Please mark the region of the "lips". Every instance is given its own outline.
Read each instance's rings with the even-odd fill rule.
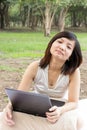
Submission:
[[[61,55],[65,55],[64,54],[62,51],[58,50],[56,50],[57,54]]]

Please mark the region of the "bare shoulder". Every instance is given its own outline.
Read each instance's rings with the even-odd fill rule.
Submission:
[[[38,69],[39,63],[39,61],[35,61],[31,63],[30,63],[26,69],[23,76],[20,84],[18,88],[22,90],[28,90],[29,86],[33,85],[32,84],[32,80],[33,81],[36,75]]]
[[[78,67],[74,72],[74,73],[70,75],[70,79],[80,77],[80,69]]]
[[[31,67],[38,67],[39,63],[39,60],[35,60],[37,61],[32,61],[34,62],[30,63],[28,67],[30,66]]]
[[[39,63],[39,59],[38,61],[34,61],[28,65],[27,69],[26,70],[27,72],[34,76],[36,75],[38,69]]]

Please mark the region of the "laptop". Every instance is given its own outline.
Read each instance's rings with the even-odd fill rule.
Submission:
[[[50,97],[45,94],[40,94],[32,92],[27,92],[19,90],[7,88],[5,88],[5,91],[12,104],[13,108],[13,111],[16,111],[25,113],[34,115],[39,116],[46,117],[45,113],[50,110],[48,109],[55,105],[57,106],[61,106],[65,104],[65,102],[63,101],[54,100],[49,98]]]

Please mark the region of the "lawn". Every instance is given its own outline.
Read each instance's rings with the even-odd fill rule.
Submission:
[[[0,57],[9,58],[9,57],[16,58],[29,57],[34,58],[38,57],[36,58],[43,56],[44,51],[48,43],[53,35],[57,33],[55,32],[53,32],[50,37],[44,37],[43,33],[41,32],[9,32],[3,31],[5,32],[0,32]],[[83,50],[87,50],[87,38],[86,33],[76,33],[77,36],[79,40],[81,45],[81,49]]]

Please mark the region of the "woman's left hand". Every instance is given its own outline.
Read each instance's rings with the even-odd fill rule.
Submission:
[[[56,106],[54,106],[50,108],[49,111],[50,112],[46,112],[46,116],[48,121],[52,123],[54,123],[58,120],[61,115],[61,108]]]

